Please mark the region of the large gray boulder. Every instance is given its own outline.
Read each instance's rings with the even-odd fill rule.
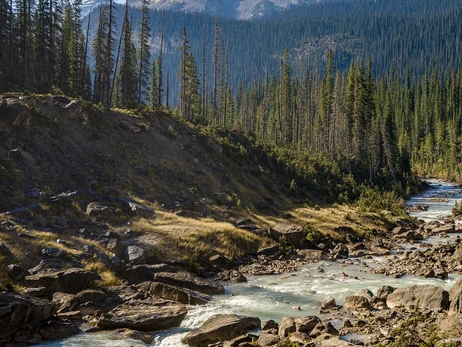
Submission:
[[[18,331],[24,329],[31,329],[37,327],[39,324],[48,319],[55,313],[56,309],[55,305],[50,301],[41,299],[13,294],[4,293],[0,293],[0,345],[10,341],[13,334]]]
[[[183,320],[187,313],[186,307],[180,304],[171,301],[160,299],[152,299],[148,300],[131,300],[118,306],[114,309],[107,313],[102,314],[96,325],[103,329],[114,329],[125,328],[142,331],[152,331],[168,329],[179,326]]]
[[[154,281],[154,274],[162,272],[177,272],[178,270],[166,264],[153,264],[155,265],[140,264],[127,268],[123,274],[123,277],[131,284],[138,284],[145,281]]]
[[[171,285],[182,288],[185,288],[202,293],[210,295],[224,294],[224,288],[221,284],[207,279],[201,278],[188,272],[184,271],[180,271],[175,273],[167,272],[162,272],[154,274],[154,281]]]
[[[420,308],[428,310],[447,310],[449,307],[449,293],[441,288],[430,285],[415,285],[413,286],[396,289],[393,293],[389,294],[386,301],[387,306],[392,309],[396,307],[402,307],[410,309],[415,307],[418,301]]]
[[[259,318],[255,317],[250,317],[240,316],[233,314],[225,314],[221,315],[217,315],[213,316],[203,323],[202,326],[188,333],[182,340],[182,342],[192,347],[204,347],[217,342],[231,340],[248,332],[259,327],[261,323]]]
[[[305,241],[305,234],[301,226],[288,223],[280,223],[274,227],[269,229],[269,233],[272,238],[277,241],[280,241],[281,237],[284,237],[286,241],[289,245],[296,246],[301,246]]]
[[[348,296],[345,298],[344,305],[343,305],[346,312],[362,311],[366,310],[370,310],[372,307],[367,297],[360,295],[351,295],[353,296]]]
[[[212,300],[212,296],[195,291],[185,288],[181,288],[174,286],[157,282],[147,281],[138,285],[137,287],[139,291],[147,295],[174,301],[190,305],[200,305],[205,304],[211,300]]]
[[[452,313],[462,313],[462,278],[459,278],[450,290],[449,292],[449,296],[450,306],[449,311]]]
[[[83,290],[91,288],[95,281],[102,279],[98,274],[78,268],[71,268],[68,269],[51,273],[39,273],[32,275],[26,277],[26,283],[32,287],[45,287],[51,291],[57,291],[67,293],[77,293]]]

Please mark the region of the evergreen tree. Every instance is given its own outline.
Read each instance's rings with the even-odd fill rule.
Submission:
[[[142,9],[141,7],[142,16],[140,24],[140,29],[138,39],[139,52],[138,69],[138,104],[142,104],[145,100],[147,96],[147,85],[149,80],[150,56],[150,49],[149,45],[151,36],[151,30],[149,24],[150,18],[149,11],[147,6],[148,2],[147,0],[142,0]]]

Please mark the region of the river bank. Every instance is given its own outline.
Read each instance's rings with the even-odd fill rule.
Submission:
[[[433,259],[437,253],[442,257],[453,256],[457,248],[457,233],[427,232],[440,227],[433,222],[432,228],[420,237],[415,235],[422,226],[416,226],[415,230],[406,230],[409,226],[390,232],[389,238],[381,241],[351,243],[346,246],[349,257],[327,260],[333,253],[322,253],[305,252],[303,260],[302,255],[292,256],[299,259],[276,260],[270,259],[256,262],[252,265],[245,265],[237,270],[246,277],[246,282],[236,283],[224,282],[225,293],[206,304],[190,309],[180,327],[154,333],[152,346],[182,346],[181,340],[192,330],[199,327],[209,318],[216,314],[235,314],[259,317],[262,321],[271,320],[281,324],[288,317],[318,316],[325,327],[329,321],[344,340],[351,340],[360,345],[367,341],[368,345],[392,341],[383,331],[390,335],[394,328],[399,328],[399,323],[411,317],[413,311],[404,309],[386,310],[386,299],[377,300],[379,289],[385,285],[395,288],[400,288],[412,285],[431,285],[446,291],[454,287],[458,275],[446,270],[447,275],[440,276],[438,272],[426,277],[412,275],[410,270],[394,276],[385,269],[394,269],[398,260],[404,261],[409,269],[416,265],[433,262],[439,266],[444,265],[440,259]],[[460,191],[454,194],[456,187],[445,184],[432,183],[437,191],[440,199],[449,199],[444,202],[433,198],[436,192],[427,189],[429,204],[437,204],[437,213],[430,205],[426,211],[431,215],[443,216],[448,214],[453,204],[453,200],[459,197]],[[373,303],[362,310],[347,313],[345,309],[320,312],[321,306],[326,297],[333,297],[336,301],[335,305],[344,305],[347,297],[355,296],[359,292],[363,296],[368,296],[367,301]],[[448,311],[445,305],[436,316],[424,308],[421,325],[425,329],[445,320]],[[89,334],[74,336],[66,341],[46,343],[40,346],[85,346]],[[114,334],[93,333],[92,346],[105,346],[112,345],[112,339],[116,338]],[[425,251],[426,258],[408,257],[420,249]],[[117,340],[123,346],[134,345],[132,340]],[[412,239],[399,237],[409,231],[415,233]],[[444,186],[448,190],[448,194],[440,194],[439,189]],[[251,273],[266,273],[273,275],[255,275]],[[322,335],[323,329],[319,329],[317,338]],[[385,303],[379,310],[377,303]],[[457,223],[454,223],[454,231],[458,230]],[[418,218],[426,219],[421,213]],[[279,337],[280,328],[275,335]],[[369,289],[373,294],[368,293],[365,289]],[[415,198],[415,204],[421,203]],[[407,254],[407,260],[401,258]],[[446,253],[440,251],[444,247]],[[306,344],[313,343],[306,340]],[[353,323],[349,326],[348,320]]]

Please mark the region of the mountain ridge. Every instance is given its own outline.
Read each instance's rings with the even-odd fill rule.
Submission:
[[[222,17],[233,18],[247,20],[264,17],[296,6],[308,6],[326,0],[233,0],[229,1],[225,0],[152,0],[148,2],[148,8],[155,10],[166,10],[188,12],[194,12],[205,13]],[[82,14],[86,15],[96,6],[107,1],[105,0],[84,0],[82,6]],[[127,0],[130,7],[142,7],[142,0]],[[122,0],[116,0],[117,3],[126,3]]]

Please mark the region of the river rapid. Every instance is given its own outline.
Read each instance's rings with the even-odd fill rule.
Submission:
[[[398,278],[389,277],[364,272],[367,266],[380,266],[384,259],[378,257],[371,259],[355,259],[353,264],[345,264],[340,261],[324,261],[302,267],[295,273],[265,276],[249,276],[247,283],[226,284],[226,295],[217,296],[212,302],[205,305],[192,307],[182,324],[179,328],[153,333],[154,341],[150,346],[165,347],[187,346],[181,343],[181,339],[189,331],[200,326],[206,319],[215,314],[231,313],[259,317],[262,321],[272,319],[279,323],[283,316],[299,316],[316,315],[322,318],[328,317],[318,314],[321,302],[329,295],[334,297],[338,304],[343,304],[344,298],[366,288],[375,293],[382,286],[403,287],[416,284],[431,284],[449,290],[459,276],[450,274],[447,280],[409,276]],[[450,214],[456,200],[462,202],[462,190],[447,182],[429,181],[430,189],[408,201],[408,205],[428,204],[428,210],[410,213],[415,217],[427,221],[438,220]],[[37,346],[96,347],[117,346],[148,346],[138,341],[130,340],[117,340],[117,335],[109,332],[83,333],[64,340],[43,343]],[[448,239],[431,238],[423,241],[447,243]]]

